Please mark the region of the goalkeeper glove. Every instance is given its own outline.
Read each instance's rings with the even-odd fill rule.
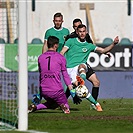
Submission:
[[[73,89],[69,91],[71,92],[70,93],[73,99],[73,103],[75,104],[79,104],[83,101],[76,95],[76,91],[77,90]]]
[[[34,94],[33,96],[32,103],[36,105],[40,104],[41,100],[41,98],[40,94]]]
[[[75,94],[75,96],[73,98],[73,103],[78,105],[79,104],[83,101]],[[73,83],[72,82],[73,88],[74,88],[78,87]]]
[[[73,103],[78,105],[79,104],[83,101],[76,95],[73,97]]]
[[[76,92],[76,90],[75,89],[71,89],[70,92],[70,93],[73,99],[74,96],[75,98]]]

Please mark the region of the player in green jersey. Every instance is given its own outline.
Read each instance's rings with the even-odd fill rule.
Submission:
[[[85,39],[87,33],[85,25],[82,24],[77,27],[77,31],[78,37],[76,38],[71,38],[67,40],[61,52],[62,56],[63,55],[65,54],[67,61],[67,68],[70,78],[72,79],[71,82],[75,83],[77,82],[76,77],[78,75],[84,80],[86,79],[87,65],[86,63],[90,52],[98,52],[102,54],[105,54],[109,52],[119,41],[118,35],[116,38],[115,38],[113,43],[106,47],[105,48],[99,47],[91,43],[87,43]]]
[[[63,46],[64,46],[65,38],[68,34],[69,36],[69,30],[66,28],[62,27],[63,19],[63,15],[60,13],[56,13],[53,18],[54,27],[51,28],[46,31],[44,38],[44,44],[42,49],[42,53],[46,52],[48,48],[47,47],[47,40],[49,36],[54,36],[58,38],[59,40],[59,46],[57,50],[57,52],[60,52],[61,51]]]
[[[87,68],[88,66],[86,74],[86,79],[92,83],[92,95],[97,102],[99,91],[100,82],[95,72],[89,65],[90,64],[87,64]],[[78,37],[78,35],[76,31],[78,26],[81,24],[82,24],[82,23],[81,19],[77,18],[73,20],[73,27],[74,31],[69,35],[66,37],[66,41],[70,38],[74,38]],[[89,34],[90,33],[87,33],[85,38],[86,40],[89,44],[92,43],[93,43],[93,42]],[[70,92],[68,88],[66,90],[66,96],[68,97],[70,96]],[[75,103],[77,104],[81,104],[79,103],[83,100],[79,99],[75,99]],[[93,103],[92,105],[91,103],[90,108],[91,109],[96,109]]]
[[[95,100],[97,100],[99,92],[100,81],[99,80],[94,70],[88,65],[86,66],[88,66],[86,74],[86,79],[92,83],[92,96],[93,96]],[[66,41],[70,38],[74,38],[78,37],[78,34],[76,32],[78,25],[82,24],[82,20],[78,18],[77,18],[73,20],[73,27],[74,31],[69,35],[66,37]],[[90,33],[87,33],[85,38],[88,43],[93,43],[93,42],[89,34]],[[70,92],[68,88],[66,90],[66,96],[68,97],[70,96]],[[78,99],[74,102],[76,102],[76,104],[80,104],[81,100],[82,99]],[[90,107],[90,109],[95,109],[95,108],[94,104],[91,104]]]

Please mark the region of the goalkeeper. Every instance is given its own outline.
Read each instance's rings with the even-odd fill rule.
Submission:
[[[37,110],[46,109],[51,109],[56,108],[59,106],[60,106],[63,112],[67,114],[69,114],[70,113],[69,106],[62,84],[61,79],[61,73],[62,73],[65,84],[67,85],[70,91],[72,97],[75,97],[75,90],[74,90],[70,80],[70,78],[67,72],[66,65],[66,60],[64,56],[57,52],[56,51],[58,47],[59,40],[58,38],[54,36],[50,36],[48,39],[48,51],[43,54],[39,56],[38,60],[38,64],[40,76],[40,88],[41,96],[47,101],[44,103],[39,103],[40,102],[41,101],[36,101],[40,104],[34,105],[36,104],[31,104],[28,108],[28,112],[33,112]],[[35,97],[41,99],[39,94]]]

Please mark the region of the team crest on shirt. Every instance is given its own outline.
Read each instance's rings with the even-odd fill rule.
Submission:
[[[87,48],[83,48],[82,51],[85,52],[87,51]]]

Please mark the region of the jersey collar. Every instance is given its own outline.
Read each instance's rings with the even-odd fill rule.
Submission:
[[[62,27],[59,29],[57,29],[53,27],[53,29],[57,31],[60,31],[64,28]]]
[[[86,39],[84,42],[81,42],[78,38],[77,36],[76,40],[80,43],[86,43]]]

